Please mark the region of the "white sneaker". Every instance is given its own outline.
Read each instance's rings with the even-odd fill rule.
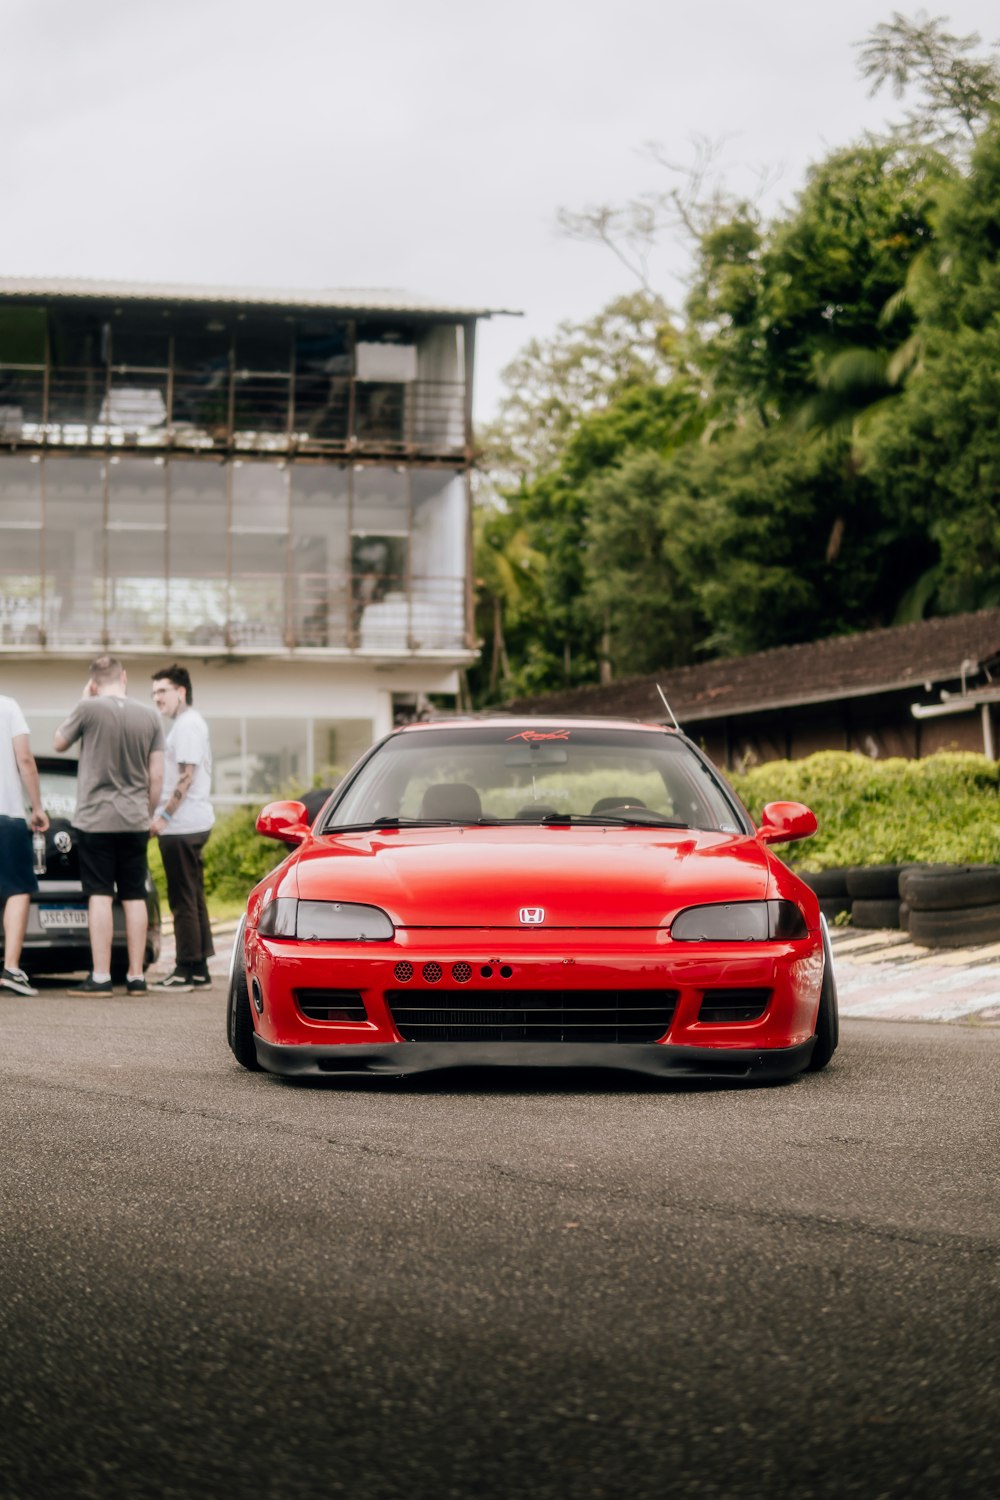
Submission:
[[[10,969],[5,967],[0,974],[0,988],[6,989],[24,996],[37,996],[39,991],[31,986],[24,971],[18,968]]]

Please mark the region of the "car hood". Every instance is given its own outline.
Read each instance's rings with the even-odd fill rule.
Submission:
[[[755,839],[742,835],[702,832],[555,826],[534,829],[474,827],[329,836],[309,840],[294,862],[298,896],[303,899],[350,900],[383,907],[397,926],[519,927],[521,908],[543,908],[545,927],[659,927],[681,908],[703,902],[761,899],[770,894],[771,866],[766,852]]]

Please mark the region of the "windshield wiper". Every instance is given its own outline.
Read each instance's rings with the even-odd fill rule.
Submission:
[[[338,834],[352,832],[399,828],[455,827],[474,826],[486,824],[495,824],[501,820],[491,816],[483,816],[478,818],[420,817],[394,815],[351,824],[327,826],[321,831],[325,834]]]
[[[651,809],[638,809],[626,813],[574,814],[546,813],[537,819],[527,818],[514,820],[530,826],[536,823],[547,825],[572,824],[601,826],[611,824],[679,829],[687,829],[691,826],[686,822],[672,819]]]

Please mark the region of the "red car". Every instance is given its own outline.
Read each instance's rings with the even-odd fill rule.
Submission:
[[[296,847],[252,892],[234,947],[227,1020],[229,1045],[241,1065],[287,1075],[411,1072],[451,1065],[605,1065],[685,1078],[774,1080],[826,1066],[838,1043],[837,997],[829,941],[816,896],[770,849],[815,831],[815,816],[799,803],[771,803],[759,829],[710,762],[683,733],[658,726],[608,720],[523,720],[497,717],[408,725],[377,744],[339,785],[310,828],[302,802],[273,802],[259,814],[257,830]]]

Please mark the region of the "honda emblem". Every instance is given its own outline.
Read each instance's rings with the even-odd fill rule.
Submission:
[[[545,912],[543,908],[537,907],[525,907],[520,909],[519,915],[519,919],[522,924],[529,925],[539,925],[544,922]]]

